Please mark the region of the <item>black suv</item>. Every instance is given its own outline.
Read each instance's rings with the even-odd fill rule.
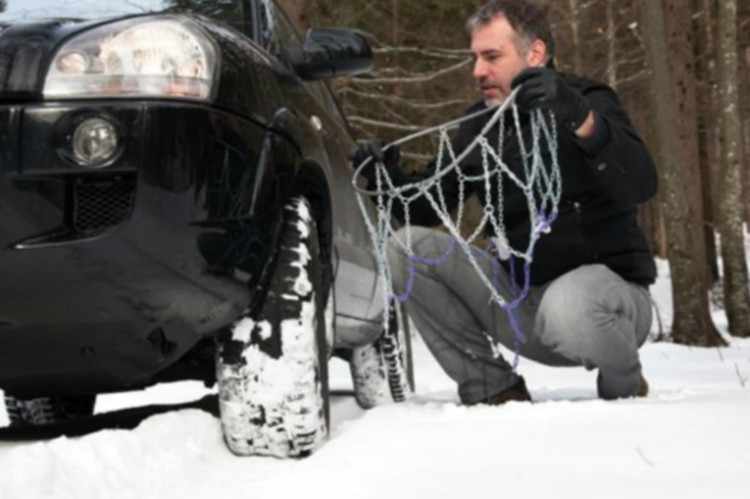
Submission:
[[[218,386],[220,415],[226,442],[235,454],[307,455],[326,437],[328,422],[327,360],[334,352],[351,361],[356,396],[363,407],[375,404],[385,392],[399,401],[410,387],[411,358],[401,313],[391,318],[384,332],[378,317],[382,301],[368,234],[351,186],[351,132],[324,78],[364,71],[373,63],[370,46],[358,32],[340,29],[310,30],[303,41],[273,0],[124,0],[61,2],[54,0],[0,0],[0,359],[0,382],[12,426],[43,424],[91,414],[97,393],[142,388],[164,380],[199,379]]]

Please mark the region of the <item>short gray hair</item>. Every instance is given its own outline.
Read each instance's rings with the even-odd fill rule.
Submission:
[[[501,16],[505,18],[518,35],[518,41],[523,45],[516,47],[521,51],[527,51],[534,40],[538,39],[545,43],[549,61],[553,61],[555,54],[555,42],[544,10],[536,4],[527,0],[490,0],[476,11],[468,20],[466,24],[467,31],[471,34],[477,30],[488,25],[495,19]]]

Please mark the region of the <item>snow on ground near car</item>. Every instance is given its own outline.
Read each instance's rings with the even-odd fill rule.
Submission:
[[[687,498],[747,498],[750,467],[750,341],[733,339],[727,349],[696,349],[661,343],[648,344],[641,350],[645,373],[652,387],[648,399],[605,402],[595,399],[595,374],[581,369],[550,369],[522,359],[520,367],[537,404],[510,403],[502,407],[459,407],[453,383],[441,372],[420,340],[415,342],[418,395],[406,404],[383,406],[366,412],[359,409],[351,396],[336,396],[332,406],[332,436],[313,457],[296,461],[233,457],[222,443],[218,420],[203,412],[190,410],[151,417],[134,431],[103,431],[78,439],[60,438],[49,442],[0,444],[0,499],[55,497],[80,499],[248,497],[253,499],[298,497],[361,498],[553,497],[558,498],[621,498],[670,496]],[[198,384],[182,383],[137,393],[103,396],[97,408],[101,411],[129,405],[187,400],[202,394]],[[663,315],[669,321],[669,283],[665,264],[660,262],[661,277],[654,290]],[[349,388],[348,370],[342,362],[332,362],[333,388]],[[717,311],[716,323],[725,330],[725,317]]]

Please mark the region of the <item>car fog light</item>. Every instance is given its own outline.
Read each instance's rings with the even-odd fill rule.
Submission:
[[[75,130],[72,143],[73,148],[74,158],[80,165],[90,167],[98,167],[113,159],[118,149],[118,137],[116,128],[112,123],[100,118],[89,118],[82,122]]]

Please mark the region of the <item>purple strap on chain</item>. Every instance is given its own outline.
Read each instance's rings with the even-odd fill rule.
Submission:
[[[517,307],[527,298],[530,290],[531,274],[531,262],[527,259],[523,265],[523,285],[520,290],[516,279],[515,258],[511,253],[509,265],[509,277],[512,295],[516,296],[501,306],[506,313],[514,336],[514,359],[512,365],[513,371],[518,367],[521,346],[528,340],[521,329],[516,312]],[[405,303],[412,294],[416,272],[416,263],[434,267],[442,265],[455,250],[457,245],[456,239],[451,237],[451,244],[445,253],[437,258],[428,258],[410,255],[409,260],[408,276],[404,292],[400,294],[395,294],[391,297],[396,299],[401,303]],[[490,259],[490,264],[493,276],[492,280],[496,290],[500,289],[501,266],[499,260],[487,252],[472,246],[471,249],[475,251],[483,258]],[[532,233],[531,245],[534,246],[542,233],[548,231],[556,218],[556,213],[549,217],[545,214],[541,218],[540,222]],[[495,243],[491,243],[491,252]]]
[[[416,272],[416,268],[415,264],[421,264],[434,267],[437,266],[442,265],[455,250],[457,243],[456,239],[451,239],[451,244],[445,253],[437,258],[433,259],[413,255],[409,256],[409,260],[410,264],[408,270],[409,274],[407,280],[404,293],[391,296],[391,298],[396,298],[401,303],[406,302],[411,295],[413,288]]]
[[[523,289],[519,291],[515,271],[515,257],[511,254],[509,263],[510,273],[509,277],[511,289],[515,297],[512,301],[507,301],[502,307],[505,312],[514,335],[514,356],[512,364],[513,371],[517,369],[520,359],[520,348],[527,340],[526,336],[523,332],[518,322],[518,318],[516,314],[516,309],[521,302],[527,298],[530,287],[530,262],[526,261],[524,264],[524,284]],[[495,258],[491,258],[491,266],[493,270],[493,280],[497,290],[500,286],[500,262]]]

